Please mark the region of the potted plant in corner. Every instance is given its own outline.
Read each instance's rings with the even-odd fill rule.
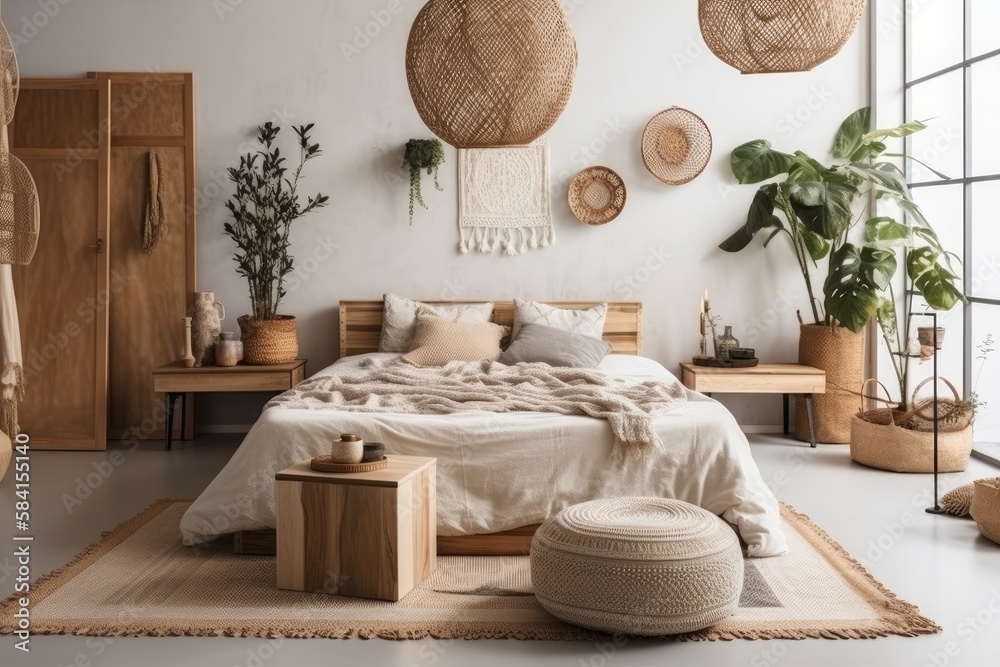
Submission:
[[[230,180],[235,184],[236,192],[225,205],[234,219],[224,225],[225,231],[235,242],[238,249],[234,256],[238,273],[248,280],[252,313],[238,318],[244,347],[244,362],[253,365],[268,365],[289,363],[297,359],[298,349],[295,317],[277,314],[279,303],[285,295],[284,282],[293,267],[293,258],[289,255],[291,225],[298,218],[327,204],[328,197],[319,193],[302,203],[297,190],[305,164],[321,154],[320,145],[311,142],[310,133],[314,125],[294,127],[300,151],[298,167],[290,174],[279,148],[274,145],[281,128],[269,122],[257,128],[257,138],[262,147],[241,157],[239,166],[228,170]]]
[[[932,307],[950,307],[945,300],[934,301],[936,294],[929,288],[955,278],[942,263],[948,261],[935,235],[911,195],[902,171],[885,157],[907,157],[887,151],[886,140],[902,138],[927,128],[918,120],[885,130],[872,130],[870,109],[864,108],[848,116],[835,136],[832,152],[835,162],[827,167],[800,150],[790,154],[774,150],[768,140],[751,141],[732,151],[731,167],[740,184],[766,183],[758,188],[745,222],[720,248],[728,252],[741,252],[761,233],[766,231],[765,248],[778,236],[788,239],[806,288],[812,320],[806,324],[800,314],[799,362],[827,371],[828,394],[816,397],[817,438],[824,443],[850,443],[852,418],[857,410],[857,393],[864,379],[864,334],[868,321],[879,312],[882,291],[889,288],[899,266],[896,251],[887,244],[894,239],[907,238],[922,240],[927,244],[919,262],[921,279],[914,284]],[[801,400],[797,414],[796,438],[807,441],[805,410]],[[856,243],[859,224],[871,242]],[[880,213],[870,212],[877,201]]]

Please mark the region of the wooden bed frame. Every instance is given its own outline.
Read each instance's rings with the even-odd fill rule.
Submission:
[[[378,351],[383,318],[383,300],[373,301],[340,301],[340,358]],[[489,556],[528,555],[533,536],[539,526],[531,525],[500,533],[452,537],[438,537],[438,555]],[[635,301],[608,301],[608,314],[603,338],[611,344],[615,353],[638,355],[642,354],[642,303]],[[247,531],[234,534],[234,551],[239,554],[254,555],[273,555],[275,551],[275,530]],[[494,322],[511,327],[514,319],[514,301],[495,301]],[[566,301],[545,302],[558,308],[581,310],[589,308],[602,302]],[[431,306],[460,303],[482,303],[482,301],[424,301]]]
[[[383,319],[383,300],[373,301],[340,301],[340,358],[378,351]],[[635,301],[608,302],[608,314],[603,338],[612,345],[614,353],[638,355],[642,354],[642,303]],[[512,327],[514,319],[514,301],[495,301],[494,322]],[[567,301],[563,302],[554,301],[545,303],[564,309],[582,310],[596,306],[598,302]],[[486,300],[476,301],[425,301],[429,305],[449,305],[459,303],[481,303]]]

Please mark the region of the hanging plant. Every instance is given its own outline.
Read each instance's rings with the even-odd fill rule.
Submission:
[[[415,202],[420,204],[424,209],[428,208],[423,199],[421,188],[421,174],[424,170],[429,175],[433,175],[436,189],[443,192],[438,180],[439,167],[445,160],[443,145],[438,139],[421,140],[417,139],[412,139],[406,144],[403,162],[404,168],[408,168],[410,173],[410,190],[409,207],[410,225],[413,223],[414,206]]]

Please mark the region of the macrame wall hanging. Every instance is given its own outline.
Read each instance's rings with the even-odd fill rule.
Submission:
[[[528,145],[548,131],[564,111],[571,94],[577,68],[577,47],[572,27],[558,0],[430,0],[417,16],[410,32],[406,56],[407,81],[415,106],[427,126],[444,141],[461,149]]]
[[[722,60],[745,74],[808,71],[835,56],[852,36],[864,12],[865,0],[699,0],[699,20],[702,34],[709,49]]]
[[[460,248],[461,253],[477,252],[488,254],[498,251],[508,255],[519,255],[531,249],[549,246],[555,241],[551,209],[548,141],[543,139],[529,146],[512,148],[467,149],[459,151],[459,210]]]
[[[37,246],[40,216],[37,190],[28,169],[20,160],[10,154],[7,125],[13,120],[19,87],[19,75],[13,46],[7,30],[0,21],[0,118],[3,122],[0,132],[0,430],[12,438],[18,434],[18,403],[23,398],[24,384],[21,341],[11,264],[29,264]]]

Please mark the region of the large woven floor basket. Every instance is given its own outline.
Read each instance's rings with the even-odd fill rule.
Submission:
[[[699,22],[705,43],[715,55],[744,74],[807,71],[835,56],[853,35],[864,12],[866,0],[699,0]]]
[[[864,356],[865,338],[864,333],[856,334],[845,328],[816,325],[803,325],[800,332],[799,363],[826,371],[826,394],[814,396],[815,425],[817,441],[826,444],[845,444],[851,442],[851,421],[857,410],[856,388],[862,386],[864,379]],[[795,436],[800,441],[809,442],[808,416],[804,399],[800,398],[796,401]]]
[[[250,365],[279,365],[293,362],[298,358],[297,319],[290,316],[279,316],[273,320],[256,320],[246,315],[238,319],[241,330],[241,338],[244,348],[243,363]]]
[[[972,516],[976,521],[982,535],[996,543],[1000,544],[1000,478],[979,480],[975,482],[972,504],[970,512]]]
[[[902,428],[893,424],[874,424],[856,415],[852,418],[852,429],[850,451],[853,460],[866,466],[898,473],[932,473],[934,469],[934,438],[933,433]],[[973,447],[973,428],[970,424],[964,430],[939,433],[938,456],[939,471],[943,473],[961,472],[967,468]]]

